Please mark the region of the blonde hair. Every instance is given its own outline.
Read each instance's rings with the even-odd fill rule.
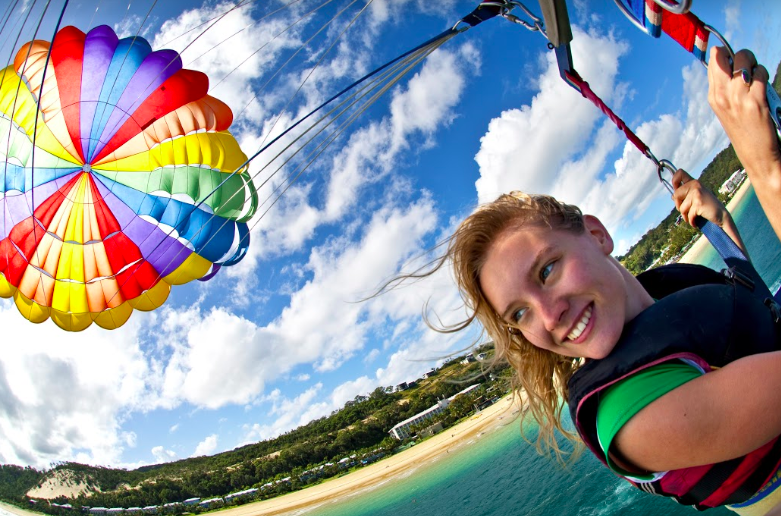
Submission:
[[[462,222],[448,241],[447,251],[424,272],[420,270],[396,279],[419,278],[431,275],[448,261],[452,263],[455,279],[467,312],[467,319],[450,326],[434,325],[427,319],[429,327],[443,333],[454,333],[467,328],[477,320],[494,343],[495,353],[491,366],[505,360],[513,368],[512,387],[521,403],[524,416],[530,415],[538,424],[539,428],[536,444],[538,452],[553,452],[560,461],[565,453],[559,446],[556,431],[576,445],[576,453],[581,447],[576,434],[562,427],[561,418],[568,395],[567,382],[580,365],[581,359],[562,356],[536,347],[519,333],[511,331],[487,300],[480,285],[480,275],[488,253],[497,238],[506,231],[518,230],[524,227],[544,227],[581,234],[585,229],[582,212],[578,207],[560,202],[551,196],[513,192],[499,196],[495,201],[480,206]]]

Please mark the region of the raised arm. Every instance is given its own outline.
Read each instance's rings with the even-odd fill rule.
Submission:
[[[781,239],[781,156],[777,134],[767,106],[766,85],[769,78],[767,70],[756,62],[754,55],[749,50],[742,50],[735,55],[734,64],[730,63],[728,52],[723,48],[712,48],[708,67],[709,89],[708,99],[711,106],[725,130],[755,189],[758,198],[777,236]]]
[[[748,252],[731,215],[726,208],[715,196],[697,180],[692,178],[686,171],[679,169],[672,178],[672,183],[674,190],[673,200],[682,216],[690,225],[695,226],[695,218],[699,216],[721,227],[743,252],[747,258]]]

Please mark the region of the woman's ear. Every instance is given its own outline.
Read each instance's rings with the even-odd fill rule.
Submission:
[[[610,255],[614,249],[614,245],[613,240],[608,231],[597,217],[590,215],[584,215],[584,224],[586,232],[593,237],[601,249],[606,255]]]

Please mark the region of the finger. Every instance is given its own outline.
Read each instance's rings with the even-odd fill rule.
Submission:
[[[691,210],[691,203],[692,203],[691,199],[687,197],[680,203],[679,210],[684,219],[689,223],[692,223],[689,219],[689,214]]]
[[[769,73],[766,68],[762,65],[756,65],[753,70],[753,77],[756,82],[765,83],[769,82]]]
[[[674,189],[676,190],[683,184],[687,181],[686,175],[688,175],[683,169],[679,169],[673,174],[672,178],[671,183]]]
[[[743,69],[747,69],[751,74],[751,70],[757,65],[757,60],[753,53],[750,50],[745,49],[738,51],[735,55],[733,63],[733,71],[737,71]]]
[[[725,47],[713,47],[710,54],[708,70],[709,74],[716,73],[724,76],[731,77],[732,71],[732,64],[730,61],[731,56]]]

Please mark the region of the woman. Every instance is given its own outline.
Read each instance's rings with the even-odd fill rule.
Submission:
[[[781,497],[773,482],[781,462],[781,350],[781,329],[768,308],[745,288],[726,282],[717,274],[692,265],[682,274],[679,268],[663,268],[649,279],[635,278],[611,256],[613,241],[600,221],[550,197],[512,193],[478,209],[463,222],[451,240],[447,255],[453,262],[457,282],[472,316],[454,329],[459,329],[478,319],[495,343],[497,355],[514,366],[516,390],[525,392],[530,414],[540,425],[539,443],[560,453],[554,434],[556,430],[571,437],[561,424],[561,397],[568,401],[581,438],[607,466],[640,487],[701,508],[731,504],[739,514],[774,514]],[[710,103],[727,131],[777,234],[781,234],[781,163],[776,136],[766,105],[764,85],[769,77],[750,52],[739,51],[732,65],[724,49],[713,49],[709,65]],[[726,209],[681,170],[674,176],[675,204],[689,223],[698,215],[722,226],[742,248],[742,242]]]

